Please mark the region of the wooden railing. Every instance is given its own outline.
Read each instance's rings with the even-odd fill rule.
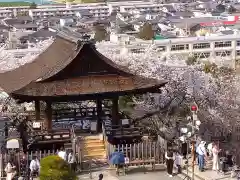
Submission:
[[[141,128],[139,127],[132,127],[126,128],[118,126],[112,126],[112,136],[116,138],[128,137],[141,136],[142,134],[141,132]]]
[[[102,130],[104,145],[106,150],[106,154],[108,158],[110,154],[109,153],[111,152],[108,152],[108,148],[109,144],[108,142],[108,138],[106,134],[105,127],[106,126],[102,125]]]
[[[68,121],[70,120],[75,121],[84,117],[96,117],[97,115],[97,109],[95,108],[74,108],[70,109],[70,108],[68,109],[57,109],[53,110],[53,119],[56,121]],[[35,112],[33,111],[28,111],[27,113],[30,119],[32,120],[36,120],[35,117]],[[105,108],[107,107],[103,108],[103,112],[107,114],[109,114],[110,113],[109,108]],[[40,119],[44,119],[45,117],[45,115],[43,111],[41,111],[40,115]]]
[[[71,134],[70,130],[65,130],[67,129],[61,130],[61,129],[57,131],[43,131],[41,130],[37,131],[36,129],[35,133],[36,135],[35,139],[36,138],[38,143],[44,143],[48,142],[46,143],[55,142],[65,142],[71,139]]]

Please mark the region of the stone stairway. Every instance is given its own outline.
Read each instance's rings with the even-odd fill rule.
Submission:
[[[106,151],[105,147],[104,142],[100,137],[101,136],[96,135],[92,135],[90,136],[86,136],[82,138],[80,143],[82,151],[82,156],[83,160],[102,160],[106,159]]]

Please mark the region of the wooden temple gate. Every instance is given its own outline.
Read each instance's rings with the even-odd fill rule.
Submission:
[[[119,96],[149,93],[161,93],[160,88],[167,83],[165,80],[158,80],[135,75],[130,72],[127,67],[123,67],[115,63],[98,52],[92,42],[88,41],[84,41],[72,34],[62,31],[58,35],[53,43],[40,55],[33,61],[10,71],[0,73],[0,87],[12,97],[20,103],[27,102],[34,102],[35,106],[35,112],[31,114],[33,126],[39,123],[43,125],[43,128],[39,128],[36,132],[35,136],[42,137],[31,143],[31,147],[39,147],[45,143],[56,144],[55,151],[59,142],[71,145],[69,148],[73,148],[73,139],[77,136],[81,137],[82,129],[72,125],[72,128],[65,128],[61,130],[58,128],[54,128],[54,123],[60,124],[64,121],[71,121],[75,122],[83,118],[87,119],[91,122],[95,122],[95,128],[94,133],[101,133],[104,121],[110,120],[111,124],[111,129],[106,130],[111,134],[103,138],[109,139],[113,134],[115,138],[122,138],[127,130],[122,127],[122,121],[119,112]],[[66,109],[54,110],[53,107],[55,103],[73,103],[90,100],[95,101],[95,107],[84,109],[83,107]],[[111,106],[106,108],[103,104],[104,99],[111,102]],[[136,129],[130,130],[132,128],[128,127],[132,135]],[[41,104],[45,104],[44,109],[41,109]],[[131,135],[129,133],[126,137]]]

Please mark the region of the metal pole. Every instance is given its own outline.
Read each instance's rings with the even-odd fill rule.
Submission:
[[[195,131],[195,120],[192,115],[192,135],[194,135],[194,140],[192,140],[192,153],[191,151],[192,155],[192,180],[194,180],[195,172],[194,174],[195,166],[195,158],[196,160],[195,153],[195,144],[196,140]],[[194,114],[196,113],[194,112],[193,112]]]
[[[194,175],[195,165],[195,158],[196,160],[195,153],[195,141],[192,141],[192,180],[194,180],[194,176],[195,174]]]

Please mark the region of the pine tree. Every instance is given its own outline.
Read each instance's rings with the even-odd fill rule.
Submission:
[[[106,30],[103,26],[97,25],[95,28],[95,33],[94,38],[96,42],[100,42],[101,41],[106,40],[106,39],[108,35],[107,31]]]
[[[149,23],[145,23],[140,30],[139,34],[139,38],[146,40],[152,40],[154,37],[154,31],[152,29],[152,25]]]

